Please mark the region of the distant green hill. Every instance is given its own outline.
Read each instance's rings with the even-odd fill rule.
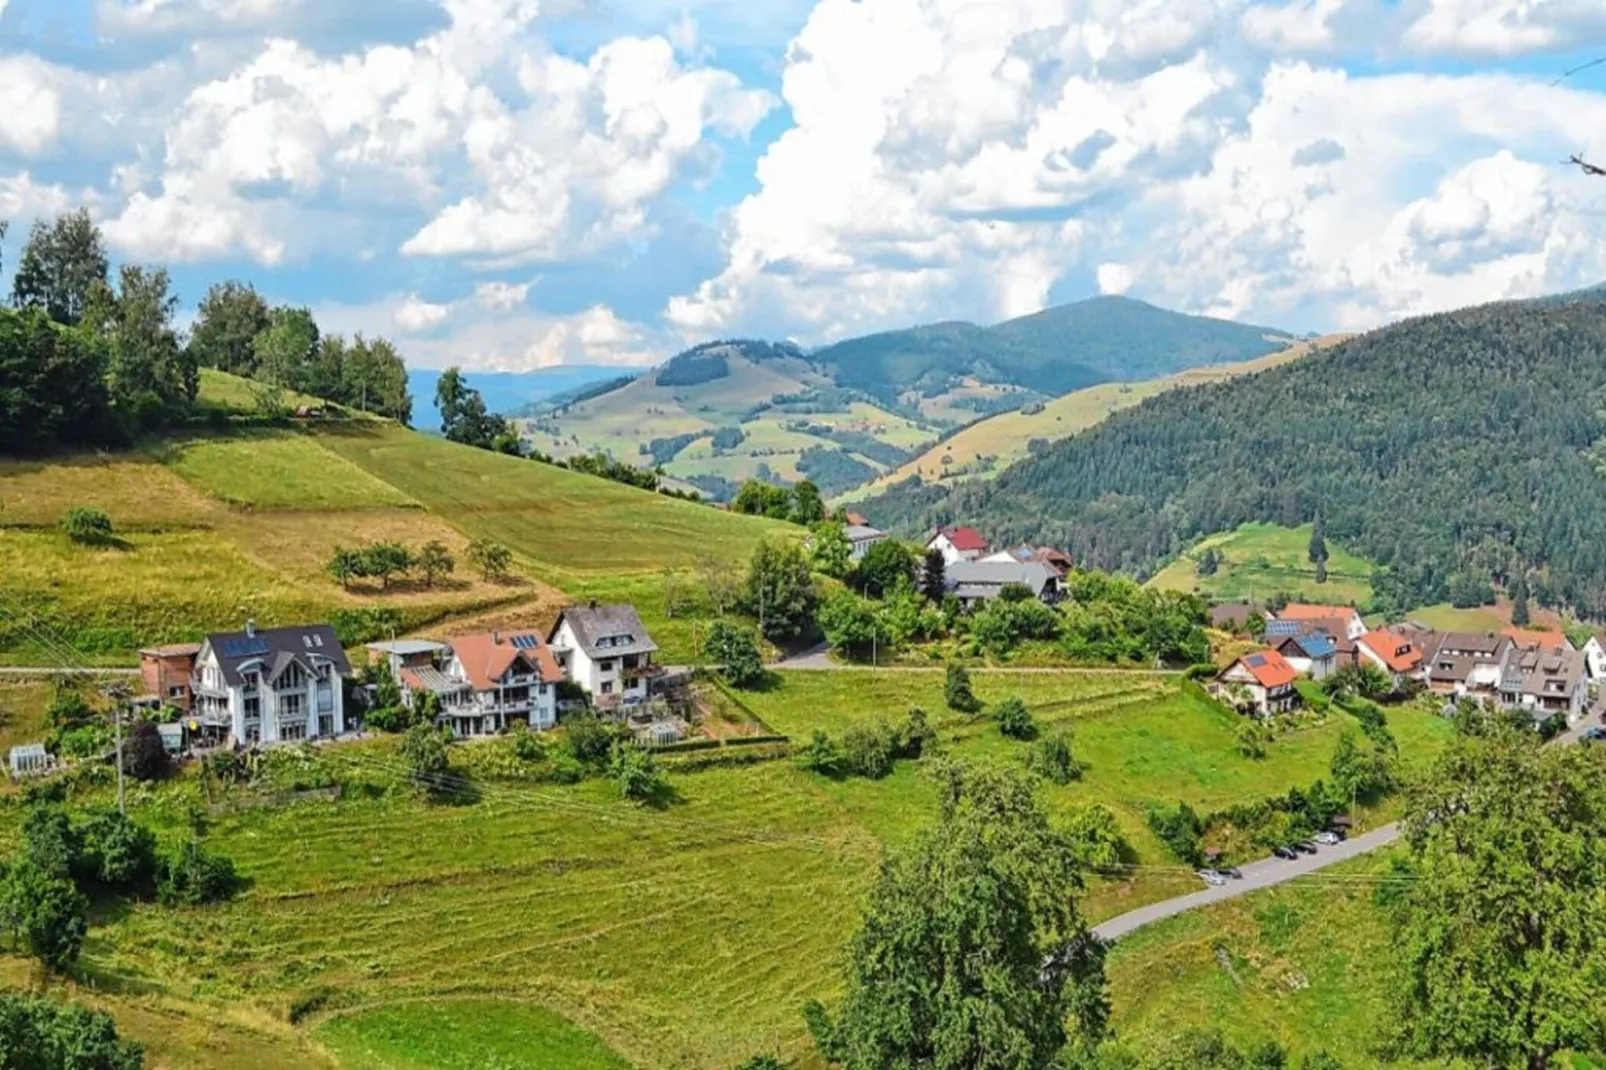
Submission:
[[[1574,300],[1495,304],[1412,320],[1376,331],[1250,377],[1160,394],[1003,472],[994,482],[946,490],[905,484],[862,507],[880,523],[909,531],[962,519],[1001,541],[1043,540],[1060,543],[1091,564],[1147,573],[1198,538],[1255,521],[1297,526],[1321,512],[1329,538],[1381,566],[1372,580],[1378,603],[1401,608],[1450,600],[1472,604],[1526,575],[1536,605],[1558,602],[1600,619],[1606,612],[1606,404],[1606,303]]]
[[[983,381],[1006,383],[1047,395],[1058,395],[1103,381],[1151,379],[1197,366],[1249,360],[1281,349],[1293,339],[1274,329],[1173,312],[1125,297],[1103,296],[1050,309],[986,328],[963,322],[934,324],[844,341],[813,354],[810,360],[831,368],[837,381],[891,401],[910,390],[939,391],[954,377],[971,376]]]
[[[904,465],[950,429],[1090,385],[1162,376],[1190,368],[1251,360],[1283,349],[1293,340],[1271,329],[1176,313],[1123,297],[1099,297],[986,328],[960,322],[930,324],[848,340],[808,355],[794,344],[746,340],[715,341],[690,348],[649,373],[534,411],[524,429],[534,448],[559,456],[598,450],[647,466],[662,465],[668,474],[719,498],[742,480],[756,477],[788,482],[811,477],[830,495],[850,491]],[[728,443],[735,430],[743,432],[740,443]]]

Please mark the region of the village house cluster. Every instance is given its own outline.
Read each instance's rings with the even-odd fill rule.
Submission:
[[[417,710],[432,696],[438,701],[437,723],[463,738],[497,733],[519,724],[538,730],[554,727],[566,692],[597,710],[624,715],[645,708],[672,679],[666,668],[653,662],[658,648],[633,606],[590,603],[566,608],[549,631],[501,630],[452,636],[443,641],[401,639],[367,644],[371,660],[389,670],[406,707]],[[266,745],[338,737],[358,728],[361,711],[348,709],[348,681],[354,670],[332,627],[325,624],[260,629],[248,621],[243,631],[210,635],[203,642],[149,648],[139,652],[144,691],[136,706],[178,708],[190,736],[197,742],[243,746]]]
[[[968,610],[998,597],[1006,587],[1024,587],[1036,598],[1050,605],[1060,601],[1063,582],[1073,563],[1069,553],[1048,547],[1022,546],[994,551],[976,527],[948,526],[937,529],[924,543],[925,550],[940,552],[944,561],[944,587]],[[852,548],[851,560],[861,560],[871,545],[889,537],[887,533],[870,526],[862,515],[849,511],[844,530]]]
[[[1453,701],[1466,698],[1502,708],[1530,712],[1537,723],[1558,714],[1574,725],[1589,707],[1590,687],[1606,678],[1606,645],[1595,635],[1578,649],[1561,633],[1512,628],[1496,633],[1443,632],[1412,623],[1386,628],[1370,629],[1355,608],[1292,603],[1265,615],[1264,646],[1238,656],[1213,678],[1211,692],[1263,716],[1283,712],[1300,702],[1295,682],[1301,675],[1317,681],[1350,665],[1372,665],[1386,675],[1398,692],[1418,686]],[[1242,631],[1254,610],[1247,605],[1223,605],[1212,608],[1213,623],[1224,630]]]

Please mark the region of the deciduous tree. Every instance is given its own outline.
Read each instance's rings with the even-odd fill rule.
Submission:
[[[805,1014],[822,1056],[853,1070],[883,1070],[888,1067],[963,1067],[969,1070],[1038,1070],[1049,1067],[1068,1048],[1089,1053],[1104,1035],[1109,1011],[1103,972],[1103,947],[1088,931],[1075,905],[1084,883],[1069,839],[1051,827],[1029,781],[1004,770],[952,766],[942,772],[939,822],[883,863],[860,928],[850,944],[845,997],[834,1015],[812,1003]]]
[[[744,608],[758,618],[761,630],[766,638],[773,640],[794,639],[813,630],[816,599],[811,574],[801,546],[796,541],[767,539],[757,547],[751,560],[743,596]]]
[[[256,369],[255,338],[270,326],[269,307],[252,285],[231,279],[211,286],[200,303],[196,320],[191,330],[188,348],[197,365],[216,368],[241,375],[252,375]]]
[[[469,559],[487,581],[504,578],[509,574],[512,558],[511,550],[503,544],[485,538],[478,538],[471,541],[467,549]]]
[[[438,579],[453,573],[455,569],[455,559],[444,544],[436,539],[424,544],[420,549],[413,563],[424,575],[426,586],[433,588]]]
[[[81,321],[97,285],[105,286],[109,266],[102,235],[84,208],[57,216],[53,221],[38,220],[32,226],[14,277],[12,299],[19,308],[41,307],[56,323],[75,325]]]
[[[1606,984],[1606,757],[1597,746],[1542,747],[1533,736],[1490,721],[1483,732],[1456,740],[1414,794],[1403,825],[1414,880],[1397,899],[1392,921],[1396,969],[1390,1004],[1395,1009],[1393,1045],[1402,1054],[1423,1059],[1461,1059],[1481,1065],[1549,1068],[1561,1052],[1606,1049],[1606,1006],[1597,996]]]

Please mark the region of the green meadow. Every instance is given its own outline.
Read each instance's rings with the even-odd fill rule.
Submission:
[[[1211,536],[1198,542],[1149,580],[1149,585],[1160,589],[1196,592],[1217,601],[1265,600],[1281,592],[1306,601],[1362,606],[1371,599],[1371,562],[1348,552],[1332,539],[1326,539],[1329,554],[1327,582],[1316,583],[1315,567],[1308,559],[1311,525],[1290,528],[1269,524],[1246,524],[1231,532]],[[1200,553],[1213,546],[1224,557],[1215,574],[1203,577],[1196,571]]]

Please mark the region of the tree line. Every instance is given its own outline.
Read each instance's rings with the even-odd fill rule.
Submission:
[[[61,446],[124,444],[139,435],[197,419],[200,368],[212,367],[408,422],[412,414],[403,361],[386,340],[321,334],[308,309],[270,306],[249,284],[231,281],[212,286],[200,304],[195,324],[186,338],[174,324],[180,304],[165,268],[125,262],[112,272],[102,233],[84,209],[33,224],[18,263],[8,307],[0,309],[0,452],[37,453]],[[0,220],[0,240],[8,228]]]
[[[1293,526],[1321,518],[1324,537],[1368,557],[1378,566],[1373,581],[1381,611],[1491,595],[1495,587],[1545,606],[1568,605],[1593,618],[1606,617],[1606,545],[1598,537],[1606,511],[1606,302],[1581,300],[1497,304],[1411,320],[1247,378],[1164,393],[1005,471],[993,483],[945,489],[906,482],[873,506],[895,529],[911,531],[964,519],[1003,541],[1051,542],[1095,566],[1147,575],[1198,539],[1255,520]]]

